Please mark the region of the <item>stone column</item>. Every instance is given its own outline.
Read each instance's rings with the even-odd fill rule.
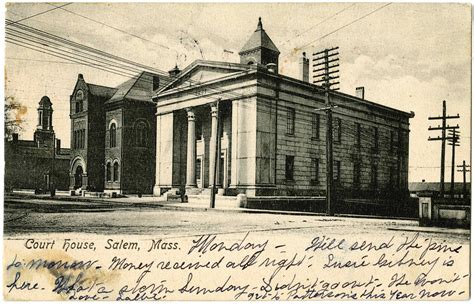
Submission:
[[[196,148],[195,125],[195,119],[194,112],[192,108],[187,108],[188,127],[187,142],[187,155],[186,178],[186,187],[196,187],[196,176],[195,172],[196,162]]]
[[[213,187],[214,177],[215,167],[216,151],[217,147],[216,142],[216,137],[218,136],[217,132],[218,114],[217,103],[213,103],[212,105],[211,103],[211,130],[210,145],[209,164],[209,187]]]

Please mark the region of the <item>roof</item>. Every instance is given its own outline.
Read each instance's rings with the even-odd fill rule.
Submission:
[[[43,96],[40,101],[39,104],[41,106],[45,106],[50,107],[52,104],[52,102],[51,102],[49,97],[47,96]]]
[[[87,83],[88,88],[90,93],[95,96],[109,98],[113,96],[117,89],[109,87],[98,85]]]
[[[240,54],[259,48],[265,48],[271,50],[275,52],[280,53],[278,49],[275,45],[271,39],[267,34],[263,28],[262,21],[261,23],[261,18],[259,18],[259,22],[257,28],[244,45],[240,52],[238,53]]]
[[[168,79],[166,77],[156,74],[144,71],[119,85],[116,90],[115,94],[105,103],[111,103],[116,101],[120,101],[126,99],[132,101],[152,102],[153,89],[154,81],[158,78],[160,82],[166,83]],[[163,86],[160,83],[159,86]]]

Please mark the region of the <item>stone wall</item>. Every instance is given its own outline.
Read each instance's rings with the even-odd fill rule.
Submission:
[[[372,196],[376,193],[406,192],[408,188],[407,180],[408,170],[408,117],[390,109],[377,107],[368,102],[360,102],[349,96],[338,95],[332,97],[332,102],[339,106],[333,112],[333,139],[334,173],[336,177],[339,168],[339,177],[334,183],[337,190],[345,196]],[[257,119],[257,129],[261,138],[265,138],[264,134],[276,134],[274,141],[276,148],[276,162],[275,179],[276,189],[273,193],[277,195],[324,195],[326,186],[326,113],[315,109],[326,107],[321,95],[300,84],[263,76],[259,89]],[[273,141],[259,140],[257,155],[265,155],[268,159],[272,159],[272,153],[264,153]],[[287,156],[294,158],[293,180],[286,177],[286,162]],[[319,115],[319,137],[313,134],[313,114]],[[294,112],[294,131],[288,134],[288,113]],[[355,175],[354,168],[360,167],[360,183],[354,183]],[[315,162],[319,164],[318,173],[315,177]],[[259,166],[258,170],[265,172],[268,168]],[[360,127],[360,136],[357,136],[357,123]],[[275,124],[274,113],[277,112]],[[260,195],[266,195],[264,190]],[[262,158],[262,165],[266,162]]]
[[[124,123],[122,137],[123,141],[122,144],[122,177],[121,184],[123,193],[137,193],[148,194],[152,193],[155,179],[155,162],[156,130],[156,124],[155,107],[153,104],[135,103],[129,103],[123,111]],[[146,145],[142,146],[137,144],[137,140],[136,127],[138,123],[145,123],[147,126],[147,136]]]
[[[105,113],[103,104],[105,100],[102,98],[98,98],[94,96],[89,96],[88,109],[87,116],[88,114],[88,125],[86,133],[87,161],[88,189],[92,191],[103,191],[104,187],[105,136]]]
[[[10,143],[5,143],[5,168],[4,183],[6,189],[48,189],[46,177],[53,169],[53,182],[57,190],[67,190],[69,185],[69,165],[70,159],[68,155],[55,156],[54,165],[54,169],[52,167],[52,148],[23,147]]]

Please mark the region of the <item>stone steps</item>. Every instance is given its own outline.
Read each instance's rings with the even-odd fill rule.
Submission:
[[[237,208],[241,207],[240,204],[241,204],[237,197],[233,196],[228,196],[216,195],[215,198],[215,204],[219,206],[220,207]],[[210,203],[210,194],[206,195],[202,194],[198,195],[188,195],[188,203],[190,204],[209,207]],[[209,190],[210,193],[210,189],[206,189]]]

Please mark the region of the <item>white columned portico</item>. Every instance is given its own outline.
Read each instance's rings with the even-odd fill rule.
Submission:
[[[210,104],[211,108],[211,130],[209,158],[209,187],[212,187],[214,182],[214,174],[216,170],[215,169],[216,161],[215,163],[216,157],[216,151],[217,147],[216,142],[216,137],[218,136],[217,132],[218,116],[218,112],[217,103]]]
[[[196,175],[195,171],[196,165],[196,145],[195,122],[195,114],[193,108],[187,108],[188,127],[187,136],[187,155],[186,178],[186,187],[190,188],[192,187],[196,187]]]

